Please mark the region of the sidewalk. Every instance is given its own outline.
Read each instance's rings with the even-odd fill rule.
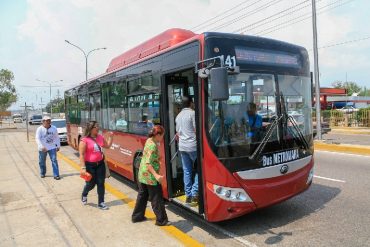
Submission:
[[[370,128],[363,128],[358,127],[354,128],[332,128],[332,131],[327,134],[323,135],[323,139],[319,141],[320,140],[315,140],[314,144],[315,150],[338,152],[356,154],[370,156]]]
[[[8,133],[2,132],[0,136],[0,154],[2,158],[0,162],[0,225],[0,246],[133,246],[203,246],[201,244],[174,226],[158,227],[154,225],[154,214],[147,209],[148,221],[135,224],[131,223],[132,206],[134,202],[119,191],[107,185],[106,200],[109,210],[103,211],[97,208],[97,194],[95,189],[89,194],[88,205],[84,206],[80,200],[81,191],[84,184],[73,164],[69,164],[67,156],[60,155],[59,160],[60,171],[62,179],[58,181],[53,179],[49,159],[47,163],[47,176],[43,179],[39,177],[38,158],[34,142],[25,142],[25,133]]]
[[[0,130],[3,129],[15,129],[17,128],[15,124],[12,122],[0,122]]]
[[[362,127],[336,127],[338,128],[333,128],[331,129],[331,133],[349,134],[367,135],[370,135],[370,128]]]

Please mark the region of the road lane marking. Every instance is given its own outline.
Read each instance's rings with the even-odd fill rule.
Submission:
[[[366,155],[361,154],[347,153],[340,152],[330,151],[319,150],[315,150],[315,152],[327,153],[334,154],[334,153],[337,154],[349,156],[353,156],[367,158],[369,157]]]
[[[208,225],[216,230],[229,237],[235,241],[239,242],[240,243],[245,246],[250,247],[257,247],[257,245],[237,235],[236,234],[226,230],[212,223],[208,223]]]
[[[320,176],[314,175],[315,178],[323,179],[326,180],[338,182],[344,183],[347,181],[342,180],[334,179]]]
[[[186,246],[204,246],[204,244],[200,243],[196,240],[192,238],[188,235],[179,229],[172,225],[168,225],[170,226],[161,226],[160,228],[162,229],[170,235],[174,237]],[[119,199],[131,208],[135,208],[135,200],[132,199],[128,197],[128,196],[121,192],[113,186],[108,183],[105,183],[105,186],[106,190]],[[80,166],[75,162],[64,155],[60,152],[58,152],[58,156],[64,161],[73,167],[77,170],[80,170]],[[155,215],[152,211],[147,209],[145,215],[147,218],[151,219],[155,219]]]

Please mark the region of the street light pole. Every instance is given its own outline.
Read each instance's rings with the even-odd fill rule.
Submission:
[[[315,87],[315,95],[316,101],[315,99],[316,107],[316,127],[317,137],[320,141],[322,139],[321,124],[321,117],[320,96],[320,90],[319,73],[318,52],[317,31],[316,9],[316,0],[312,0],[312,13],[313,33],[313,40],[314,50],[313,48],[314,54],[314,67]]]
[[[88,56],[94,51],[95,51],[99,50],[104,49],[104,50],[108,48],[104,47],[100,48],[97,48],[90,50],[87,54],[83,49],[67,40],[65,40],[65,42],[75,47],[81,51],[84,55],[85,59],[85,78],[87,82],[88,78]]]

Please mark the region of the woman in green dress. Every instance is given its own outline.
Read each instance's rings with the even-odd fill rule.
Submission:
[[[135,207],[132,216],[132,222],[134,223],[146,220],[145,211],[148,200],[150,197],[152,208],[156,216],[156,225],[163,226],[168,224],[168,219],[165,208],[161,185],[163,178],[163,176],[159,174],[160,168],[160,158],[158,146],[163,139],[164,133],[164,128],[159,125],[155,125],[149,133],[149,137],[145,144],[138,174],[138,185],[139,189]]]

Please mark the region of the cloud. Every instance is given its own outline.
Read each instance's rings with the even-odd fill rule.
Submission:
[[[94,52],[89,57],[88,64],[89,78],[104,73],[111,59],[119,55],[125,51],[170,28],[177,27],[188,29],[197,25],[240,3],[244,3],[234,10],[227,12],[230,16],[215,24],[199,30],[199,32],[207,31],[225,22],[239,17],[244,13],[248,13],[246,17],[237,22],[228,25],[216,31],[231,32],[241,27],[249,25],[291,7],[300,2],[278,1],[270,7],[266,7],[260,12],[253,13],[253,10],[271,1],[241,1],[233,1],[231,6],[229,2],[222,0],[199,0],[177,1],[170,0],[154,1],[138,0],[134,1],[122,0],[28,0],[28,5],[26,19],[18,28],[18,42],[23,45],[27,44],[29,49],[17,58],[18,67],[27,68],[18,70],[17,80],[32,82],[36,78],[51,81],[63,79],[67,85],[63,90],[72,85],[83,81],[85,77],[85,59],[82,52],[64,42],[65,39],[83,48],[86,52],[99,47],[107,47],[108,49]],[[329,12],[318,15],[319,33],[319,46],[344,40],[350,39],[356,25],[348,15]],[[307,20],[267,34],[267,37],[278,39],[301,45],[308,49],[312,49],[312,22]],[[320,65],[332,69],[350,65],[356,58],[368,67],[364,54],[340,54],[336,49],[321,49],[320,54]],[[252,34],[265,29],[275,30],[277,24],[290,21],[295,18],[311,12],[310,6],[298,11],[294,11],[288,15],[246,33]],[[318,2],[318,7],[331,3],[331,0],[322,0]],[[236,12],[247,6],[250,6],[242,12]]]

